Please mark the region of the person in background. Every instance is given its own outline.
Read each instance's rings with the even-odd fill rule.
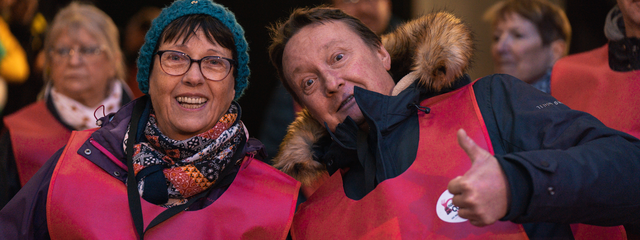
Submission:
[[[2,113],[8,97],[7,84],[20,84],[27,80],[29,76],[29,67],[26,54],[24,50],[16,38],[12,33],[7,22],[4,19],[10,11],[9,11],[16,2],[15,0],[0,0],[0,10],[2,13],[2,17],[0,17],[0,114]]]
[[[617,0],[617,6],[610,10],[605,21],[605,34],[609,41],[604,46],[582,53],[571,55],[560,59],[554,67],[551,76],[551,95],[573,109],[588,112],[596,117],[609,127],[625,132],[640,138],[640,98],[638,94],[640,90],[640,3],[632,0]],[[629,226],[625,226],[628,232],[640,240],[640,226]]]
[[[42,99],[4,118],[6,130],[0,137],[0,168],[5,174],[0,175],[2,201],[0,206],[4,206],[53,154],[66,143],[73,130],[81,130],[97,127],[96,118],[108,113],[117,111],[121,106],[131,100],[130,90],[123,82],[124,72],[123,57],[119,45],[117,27],[105,13],[95,7],[76,3],[72,3],[57,14],[46,37],[45,44],[45,86]]]
[[[100,118],[100,128],[74,132],[64,148],[59,150],[0,212],[0,239],[85,239],[286,239],[294,213],[300,184],[292,178],[261,161],[262,147],[259,141],[250,138],[241,118],[242,110],[235,100],[241,97],[248,83],[249,71],[248,47],[242,27],[237,23],[234,14],[224,7],[209,0],[178,0],[162,10],[147,33],[137,63],[139,88],[145,95],[122,107],[119,111]]]
[[[486,11],[483,18],[491,25],[493,33],[491,51],[494,63],[495,72],[511,75],[546,93],[550,92],[550,83],[551,70],[556,61],[567,54],[571,37],[571,27],[563,10],[556,5],[546,0],[505,0],[496,3]]]
[[[292,236],[305,239],[363,239],[373,236],[381,238],[434,239],[574,239],[568,223],[580,222],[599,225],[615,225],[640,222],[640,187],[640,139],[607,127],[589,114],[570,109],[550,96],[509,75],[497,74],[472,81],[466,73],[473,51],[471,33],[461,20],[448,13],[434,13],[408,23],[382,39],[356,19],[334,8],[295,9],[288,19],[272,28],[272,43],[269,49],[270,57],[283,84],[301,106],[305,108],[290,129],[273,164],[303,183],[307,200],[299,206],[292,227]],[[553,222],[559,224],[558,228],[527,233],[518,223]],[[608,238],[623,238],[623,232],[619,226],[619,233]]]
[[[401,20],[392,14],[392,4],[391,0],[330,0],[331,5],[360,20],[375,33],[379,35],[391,32],[403,22]]]
[[[594,50],[562,58],[554,68],[551,77],[551,85],[552,95],[570,107],[579,110],[591,113],[608,126],[628,133],[640,138],[640,98],[637,94],[640,90],[640,3],[630,0],[618,0],[616,5],[607,16],[604,30],[609,42],[603,46]]]
[[[136,79],[137,69],[135,62],[140,48],[144,43],[144,38],[151,25],[152,20],[156,18],[160,14],[161,10],[160,8],[148,6],[150,7],[144,7],[131,17],[127,24],[124,37],[123,48],[128,72],[126,82],[132,91],[135,98],[145,95],[138,88]]]
[[[37,11],[40,5],[39,0],[20,0],[14,2],[10,9],[6,9],[2,14],[4,19],[8,23],[12,33],[16,38],[24,50],[29,67],[28,79],[18,84],[8,84],[8,96],[7,103],[2,113],[2,117],[9,115],[38,100],[38,95],[44,85],[43,76],[43,70],[45,55],[43,50],[44,40],[48,23],[43,14]],[[4,129],[4,123],[0,120],[0,129]],[[56,9],[58,11],[61,7]]]

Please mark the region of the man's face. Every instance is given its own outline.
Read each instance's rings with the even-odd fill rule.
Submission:
[[[301,105],[307,108],[313,117],[321,123],[327,123],[332,132],[349,115],[361,126],[365,121],[353,95],[355,86],[386,95],[389,95],[395,84],[387,72],[390,68],[390,58],[388,53],[383,47],[373,48],[368,45],[354,32],[345,24],[339,21],[327,21],[320,24],[314,24],[304,27],[289,40],[285,47],[283,54],[283,73],[288,84],[299,99]]]

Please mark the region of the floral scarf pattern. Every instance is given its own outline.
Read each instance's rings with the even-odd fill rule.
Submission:
[[[207,131],[185,140],[178,141],[168,138],[158,129],[156,117],[152,109],[144,131],[146,141],[134,145],[133,163],[140,194],[146,201],[167,207],[179,205],[186,203],[188,198],[208,189],[217,181],[221,173],[230,163],[234,154],[243,138],[242,137],[245,132],[243,123],[238,119],[238,107],[234,102],[214,127]]]

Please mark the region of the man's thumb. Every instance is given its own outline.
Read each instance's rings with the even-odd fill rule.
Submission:
[[[486,155],[488,152],[480,147],[467,135],[465,130],[463,129],[459,129],[457,133],[457,139],[459,144],[469,157],[470,158],[472,163],[477,160],[486,158]]]

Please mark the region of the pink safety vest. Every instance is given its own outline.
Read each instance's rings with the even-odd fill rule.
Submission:
[[[5,117],[4,122],[10,134],[13,151],[20,180],[21,186],[23,186],[55,152],[65,145],[72,132],[62,125],[48,110],[44,101],[38,101],[9,116]]]
[[[590,113],[609,127],[628,133],[636,137],[640,137],[640,98],[638,94],[640,90],[640,71],[617,72],[610,69],[608,59],[608,44],[591,51],[573,55],[560,59],[554,66],[551,77],[551,94],[558,100],[573,109]],[[623,227],[601,227],[582,224],[571,224],[576,240],[599,239],[626,239],[626,233]]]
[[[148,230],[145,234],[145,239],[286,239],[293,217],[300,184],[292,178],[258,160],[248,157],[242,165],[235,179],[223,195],[210,205],[202,209],[194,211],[184,211]],[[138,239],[129,209],[126,185],[77,153],[78,150],[94,130],[87,130],[80,132],[74,132],[57,165],[51,178],[46,208],[47,220],[50,235],[52,239]],[[145,228],[149,225],[150,221],[166,209],[141,200]]]
[[[616,72],[610,69],[608,61],[608,44],[595,50],[562,58],[554,66],[551,77],[551,95],[573,109],[590,113],[609,127],[628,133],[640,139],[640,71]]]
[[[425,100],[419,105],[431,108],[431,113],[427,114],[419,111],[420,136],[417,157],[413,164],[401,175],[381,182],[375,189],[360,200],[349,199],[344,193],[341,171],[336,172],[304,203],[300,206],[294,218],[292,233],[294,239],[519,239],[528,239],[521,225],[508,222],[499,222],[483,228],[472,226],[468,220],[459,218],[457,214],[457,207],[451,204],[451,195],[446,190],[450,180],[465,173],[471,166],[471,161],[457,142],[456,133],[458,129],[464,128],[470,137],[480,146],[492,153],[493,151],[487,131],[475,100],[473,89],[470,84],[460,89]]]

